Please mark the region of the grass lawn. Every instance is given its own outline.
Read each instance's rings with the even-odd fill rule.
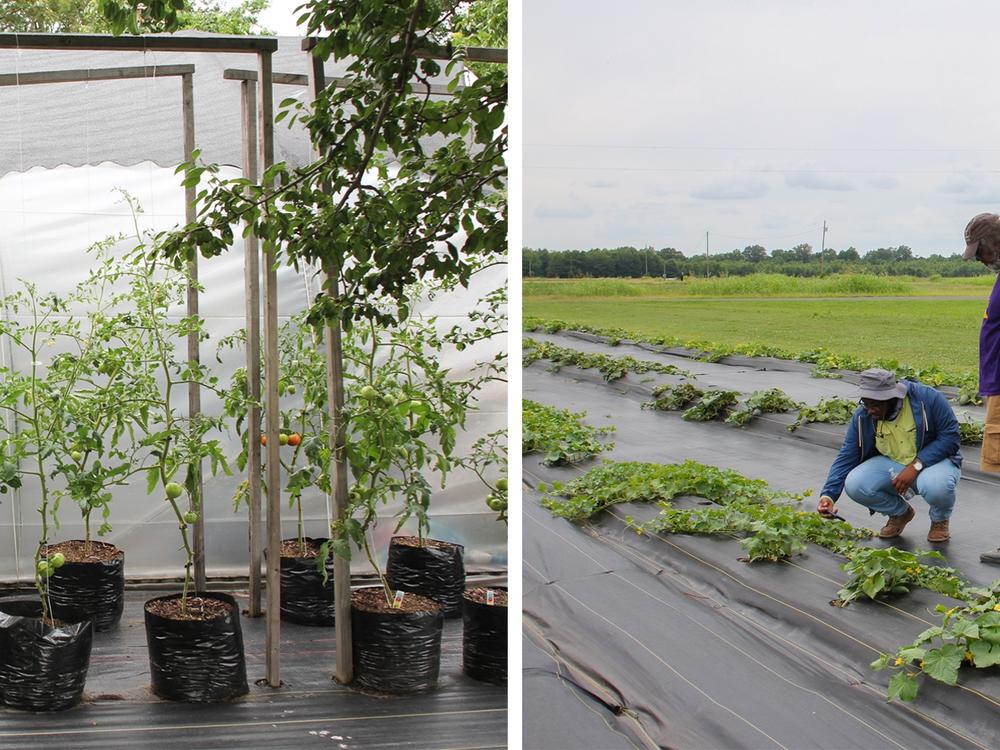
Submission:
[[[925,284],[930,288],[968,288],[976,294],[965,299],[946,299],[930,296],[907,299],[848,298],[842,297],[798,300],[737,297],[730,299],[660,299],[653,297],[530,295],[526,284],[523,299],[523,315],[581,323],[603,328],[620,328],[650,335],[670,336],[729,345],[759,343],[797,352],[823,347],[836,354],[857,356],[865,359],[888,358],[919,368],[937,365],[947,372],[977,371],[978,365],[978,333],[990,286]]]
[[[656,297],[665,299],[753,297],[774,298],[797,298],[879,296],[948,296],[986,299],[997,276],[993,275],[958,278],[881,277],[857,274],[844,274],[818,278],[798,278],[772,274],[759,274],[747,276],[704,279],[690,277],[682,281],[655,278],[623,279],[522,279],[523,297],[564,297],[568,298],[591,297]]]

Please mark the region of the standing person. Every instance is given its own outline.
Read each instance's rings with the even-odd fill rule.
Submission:
[[[980,332],[979,355],[979,393],[985,398],[986,414],[980,468],[987,472],[1000,472],[1000,277],[992,289],[983,318]],[[977,260],[993,271],[1000,271],[1000,215],[989,213],[982,213],[970,220],[965,229],[966,249],[963,256],[965,260]],[[981,554],[981,562],[1000,564],[1000,550]]]
[[[931,542],[944,542],[950,538],[949,521],[954,505],[962,460],[958,422],[946,398],[935,389],[913,381],[899,382],[891,371],[875,368],[860,373],[860,405],[853,415],[841,449],[830,470],[817,507],[819,514],[828,515],[835,513],[834,505],[842,492],[874,513],[883,513],[889,518],[877,536],[886,539],[897,537],[915,516],[915,509],[906,501],[917,493],[928,503],[931,525],[926,539]]]

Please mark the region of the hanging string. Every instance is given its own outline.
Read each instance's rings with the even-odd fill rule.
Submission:
[[[21,52],[18,33],[14,31],[15,41],[15,94],[19,160],[17,180],[20,187],[19,193],[21,209],[20,222],[21,226],[20,241],[24,245],[25,225],[25,190],[24,171],[23,126],[20,77],[20,64]],[[16,581],[21,582],[22,571],[18,516],[18,512],[22,503],[22,494],[19,488],[13,488],[10,505],[12,525],[11,532]],[[0,294],[6,299],[8,292],[6,266],[4,254],[0,252]],[[4,426],[9,434],[18,434],[17,416],[8,410],[4,410]],[[5,337],[5,347],[1,350],[6,358],[6,366],[13,368],[13,345],[10,337]],[[5,323],[10,321],[9,312],[5,304],[2,313]]]

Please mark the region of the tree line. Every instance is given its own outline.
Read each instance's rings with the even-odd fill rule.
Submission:
[[[633,247],[629,246],[560,251],[526,248],[522,252],[522,276],[528,277],[565,278],[596,277],[626,277],[637,278],[645,276],[676,278],[716,276],[740,276],[758,273],[772,273],[804,277],[840,273],[859,273],[889,275],[960,277],[990,273],[982,264],[963,261],[960,254],[915,257],[908,246],[880,248],[860,254],[853,246],[841,251],[829,248],[817,253],[807,242],[791,248],[768,250],[760,245],[706,255],[693,254],[689,257],[674,248]]]

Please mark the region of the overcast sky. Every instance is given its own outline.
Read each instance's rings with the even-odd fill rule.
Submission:
[[[301,14],[294,10],[308,1],[306,0],[271,0],[268,6],[260,15],[260,21],[263,26],[273,31],[280,36],[290,36],[305,33],[296,29],[295,19]]]
[[[634,0],[589,4],[576,0],[533,0],[523,3],[524,245],[554,249],[652,245],[703,254],[707,230],[712,253],[753,245],[787,249],[805,241],[819,250],[824,219],[829,225],[825,246],[841,250],[907,245],[918,255],[961,252],[964,225],[975,213],[1000,210],[1000,4],[991,2],[724,0]]]

